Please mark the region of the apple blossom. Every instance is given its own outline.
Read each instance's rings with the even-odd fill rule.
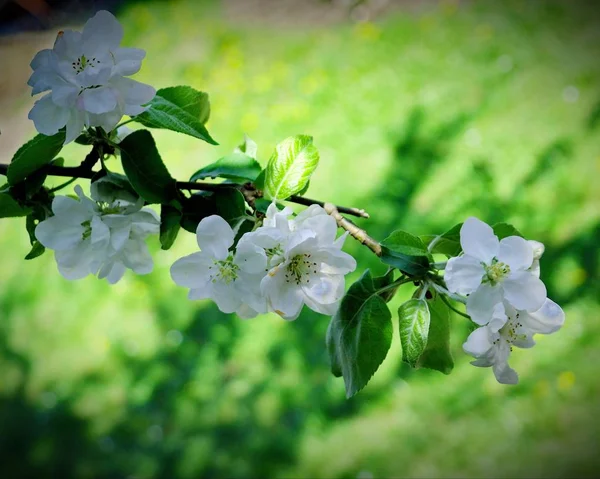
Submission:
[[[154,88],[126,77],[139,71],[146,51],[140,49],[119,47],[123,34],[122,27],[113,15],[106,11],[100,11],[85,23],[82,32],[67,30],[59,32],[53,48],[39,51],[30,64],[33,71],[28,83],[32,88],[32,95],[51,90],[36,102],[29,114],[39,132],[46,135],[53,135],[66,126],[65,144],[74,140],[85,127],[99,126],[109,133],[124,115],[136,116],[146,109],[142,106],[153,98],[156,92]]]
[[[563,326],[565,317],[563,310],[551,300],[546,298],[541,308],[533,312],[514,309],[511,305],[505,302],[501,309],[499,304],[495,309],[493,318],[488,325],[478,328],[472,332],[463,346],[464,351],[476,358],[471,364],[480,367],[492,367],[493,371],[498,382],[505,384],[518,384],[518,375],[508,364],[508,360],[514,346],[521,348],[532,348],[535,344],[533,334],[550,334],[555,332]]]
[[[464,254],[450,259],[446,265],[444,277],[448,290],[453,293],[467,295],[467,312],[476,324],[485,325],[490,321],[494,314],[501,314],[503,299],[519,310],[534,311],[541,307],[546,296],[546,287],[531,269],[534,259],[533,246],[520,236],[510,236],[499,240],[490,226],[474,217],[470,217],[464,223],[460,231],[460,241]],[[500,304],[500,312],[494,310]]]

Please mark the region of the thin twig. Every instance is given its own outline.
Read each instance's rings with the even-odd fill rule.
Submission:
[[[241,185],[230,183],[219,183],[178,181],[177,180],[176,185],[180,190],[217,191],[221,191],[226,188],[239,188],[242,190],[252,191],[253,197],[257,198],[261,196],[253,185]],[[54,165],[47,165],[43,167],[46,173],[51,176],[91,179],[95,177],[99,173],[88,168],[89,163],[84,162],[80,166],[74,167],[69,167]],[[339,212],[364,218],[369,218],[368,213],[361,209],[332,205]],[[308,206],[315,204],[325,207],[326,203],[320,201],[294,195],[286,200],[292,202]],[[6,175],[9,165],[5,164],[0,164],[0,175]]]
[[[367,234],[366,231],[360,228],[351,221],[341,215],[338,207],[330,203],[324,203],[323,207],[327,213],[335,219],[339,227],[347,231],[351,236],[374,252],[377,256],[381,256],[382,252],[381,245],[374,239]]]
[[[442,300],[450,309],[461,316],[462,316],[470,320],[471,320],[471,317],[464,313],[453,307],[450,302],[446,299],[445,295],[439,293]]]

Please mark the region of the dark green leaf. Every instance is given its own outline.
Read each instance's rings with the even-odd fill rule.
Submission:
[[[460,242],[460,230],[462,226],[461,222],[442,235],[439,240],[437,240],[431,252],[435,254],[443,254],[449,257],[458,256],[462,250]],[[424,235],[419,237],[424,243],[428,245],[436,239],[436,235]]]
[[[305,135],[298,135],[286,139],[277,145],[275,150],[268,163],[265,176],[265,194],[268,198],[279,199],[284,199],[302,190],[306,185],[319,162],[319,153],[313,143],[313,137]]]
[[[430,323],[430,314],[427,302],[423,299],[411,299],[401,305],[398,311],[399,317],[399,329],[402,348],[403,361],[414,367],[426,346]]]
[[[20,206],[18,202],[7,192],[2,192],[0,195],[0,218],[15,217],[21,217],[29,215],[33,210],[30,208]]]
[[[265,183],[266,169],[263,169],[257,177],[254,182],[255,187],[259,190],[264,190],[265,186]]]
[[[25,256],[25,260],[31,260],[36,258],[40,256],[45,253],[45,247],[37,240],[33,243],[31,251]]]
[[[217,214],[223,218],[234,228],[245,216],[245,201],[241,192],[235,188],[228,188],[214,193],[212,197],[215,201]]]
[[[429,270],[430,262],[430,257],[427,248],[421,239],[404,231],[396,230],[381,243],[382,249],[382,254],[381,259],[384,263],[399,269],[401,271],[414,276],[422,276]]]
[[[417,361],[416,367],[433,369],[449,375],[455,365],[451,354],[449,345],[450,339],[450,321],[449,308],[437,294],[431,300],[427,300],[430,313],[430,323],[427,344],[423,352]]]
[[[8,169],[7,174],[8,182],[13,185],[22,181],[30,175],[45,165],[50,163],[61,150],[65,140],[65,132],[60,132],[55,135],[49,136],[38,134],[31,140],[22,146],[14,155]]]
[[[92,179],[90,190],[93,198],[101,199],[106,202],[111,203],[117,200],[124,200],[134,204],[140,196],[135,190],[126,176],[117,173],[109,172],[102,170],[99,175]]]
[[[176,182],[171,176],[161,159],[152,136],[148,130],[138,130],[127,136],[120,144],[123,168],[131,184],[136,192],[149,203],[167,203],[177,196]]]
[[[192,175],[189,181],[195,181],[207,178],[214,178],[218,177],[230,179],[238,183],[243,183],[256,180],[262,169],[260,165],[256,160],[245,154],[241,153],[233,153],[221,158],[215,162],[204,167]]]
[[[158,90],[156,95],[151,101],[147,110],[132,119],[148,127],[166,129],[186,134],[213,144],[217,144],[208,132],[204,125],[209,116],[210,108],[207,94],[185,86],[165,88]]]
[[[492,226],[494,233],[500,240],[509,236],[515,236],[524,237],[515,227],[510,224],[506,223],[498,223]]]
[[[359,280],[352,285],[344,297],[337,312],[332,318],[327,337],[327,346],[330,356],[333,375],[339,375],[340,371],[344,378],[347,397],[351,397],[364,387],[376,371],[385,358],[391,344],[393,329],[391,321],[391,313],[375,287],[369,270],[366,270]]]
[[[182,199],[182,214],[181,225],[187,232],[195,233],[199,222],[204,218],[214,214],[218,214],[215,201],[211,194],[193,194],[191,197]]]
[[[381,290],[385,288],[391,284],[394,280],[394,270],[390,269],[385,275],[373,278],[373,282],[375,290]],[[381,292],[379,294],[386,303],[390,301],[393,297],[399,287],[395,287]]]
[[[177,236],[180,229],[180,224],[182,217],[182,212],[173,206],[164,203],[161,207],[160,243],[163,250],[167,250],[171,248]]]

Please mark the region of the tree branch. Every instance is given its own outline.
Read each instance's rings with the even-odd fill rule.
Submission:
[[[382,252],[381,245],[374,239],[368,235],[366,231],[360,228],[351,221],[341,215],[338,207],[330,203],[324,203],[323,207],[327,213],[335,219],[339,227],[347,231],[354,238],[374,252],[377,256],[381,256]]]
[[[91,179],[100,172],[92,170],[89,166],[93,160],[92,156],[88,155],[82,164],[76,167],[69,167],[54,165],[47,165],[42,167],[49,176]],[[225,188],[240,188],[245,195],[245,190],[251,192],[254,198],[262,196],[262,192],[259,192],[251,183],[244,185],[240,185],[229,183],[190,182],[184,181],[176,181],[177,188],[182,190],[219,191]],[[285,200],[307,206],[315,204],[325,207],[328,203],[299,196],[294,195]],[[331,205],[339,212],[364,218],[369,218],[369,215],[362,209]],[[0,164],[0,175],[7,176],[8,164]],[[358,229],[357,225],[351,224]]]

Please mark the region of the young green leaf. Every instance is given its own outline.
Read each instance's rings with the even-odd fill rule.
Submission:
[[[127,136],[120,144],[122,165],[125,172],[131,184],[137,193],[149,203],[167,203],[177,196],[176,181],[171,177],[160,156],[153,138],[148,130],[138,130]]]
[[[401,305],[398,311],[399,317],[399,327],[402,349],[403,361],[415,367],[419,358],[425,349],[430,325],[430,314],[427,302],[423,299],[411,299]]]
[[[312,136],[298,135],[286,139],[277,145],[275,150],[268,163],[265,175],[265,192],[267,197],[275,199],[284,199],[302,190],[307,184],[319,161],[319,152],[313,144]]]
[[[228,188],[214,193],[213,193],[212,197],[215,202],[217,214],[223,218],[234,228],[245,216],[245,202],[244,197],[240,191],[235,188]]]
[[[62,149],[65,138],[65,132],[61,131],[55,135],[49,136],[38,134],[31,140],[23,145],[14,155],[7,171],[7,178],[9,183],[13,185],[18,183],[26,179],[30,175],[45,165],[50,163]]]
[[[182,212],[178,209],[168,204],[161,204],[161,211],[160,238],[161,247],[164,251],[170,249],[176,239],[177,236],[180,229],[180,222],[182,218]]]
[[[384,360],[391,345],[393,330],[390,311],[374,285],[370,271],[366,270],[358,281],[352,284],[344,297],[336,314],[332,317],[326,341],[334,375],[343,374],[347,397],[351,397],[365,386]]]
[[[257,157],[257,145],[248,135],[244,135],[244,142],[234,149],[234,153],[242,153],[254,159],[258,158]]]
[[[253,158],[243,153],[233,153],[221,158],[215,162],[206,166],[199,170],[191,176],[190,181],[197,181],[206,178],[215,178],[217,177],[226,178],[238,183],[243,183],[256,180],[262,169],[259,163]]]
[[[415,276],[419,276],[423,275],[429,270],[430,264],[430,256],[425,245],[421,239],[404,231],[396,230],[381,243],[382,249],[381,261],[406,273]]]
[[[449,308],[440,297],[436,294],[431,300],[427,300],[430,314],[430,323],[427,344],[423,352],[418,359],[416,366],[418,368],[427,368],[436,370],[449,375],[455,365],[451,354],[449,345],[450,339],[450,321]]]
[[[29,215],[33,210],[30,208],[20,206],[18,202],[7,192],[0,192],[0,218],[15,217],[21,217]]]
[[[524,237],[513,225],[506,223],[498,223],[492,226],[494,233],[500,240],[506,237],[511,236],[515,236]]]
[[[208,132],[204,124],[209,118],[210,108],[207,94],[186,86],[178,86],[158,90],[156,95],[149,104],[149,108],[144,112],[132,118],[134,120],[148,127],[166,129],[186,134],[215,145],[217,144]]]
[[[460,230],[463,223],[459,223],[445,233],[441,235],[440,239],[436,241],[431,251],[433,254],[443,254],[449,257],[458,256],[462,250],[460,242]],[[424,243],[428,245],[436,239],[437,235],[424,235],[419,237]]]
[[[38,240],[34,241],[31,251],[25,256],[25,260],[31,260],[36,258],[40,256],[45,253],[45,248]]]

